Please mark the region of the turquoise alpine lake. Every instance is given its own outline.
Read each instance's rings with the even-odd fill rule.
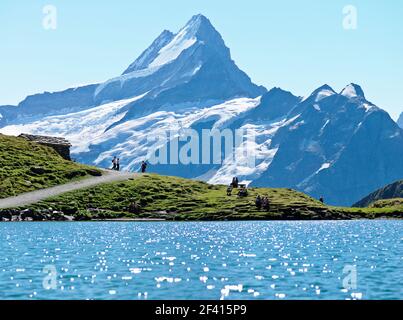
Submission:
[[[226,299],[403,299],[403,222],[395,220],[362,221],[290,221],[268,222],[264,221],[236,222],[150,222],[0,223],[0,299]]]

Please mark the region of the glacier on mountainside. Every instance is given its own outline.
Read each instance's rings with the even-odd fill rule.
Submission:
[[[327,203],[338,205],[350,205],[370,192],[403,177],[403,131],[386,112],[367,100],[361,86],[351,83],[338,93],[328,85],[320,86],[304,99],[279,88],[266,89],[253,83],[247,74],[237,67],[221,36],[206,17],[197,14],[176,33],[165,30],[152,43],[123,73],[104,82],[77,87],[58,92],[47,92],[26,97],[18,106],[0,106],[0,133],[17,135],[21,133],[62,136],[72,141],[72,156],[78,161],[107,168],[113,156],[120,157],[122,169],[136,171],[141,161],[149,159],[151,150],[155,145],[155,139],[168,131],[180,132],[188,128],[200,134],[206,129],[231,130],[244,130],[254,139],[247,139],[234,147],[230,155],[225,155],[220,163],[182,164],[157,164],[149,167],[152,172],[202,180],[217,184],[228,184],[234,175],[251,186],[291,188],[304,192],[314,197],[324,197]],[[169,142],[158,146],[162,149],[173,143]],[[254,160],[253,166],[248,162],[251,154]]]

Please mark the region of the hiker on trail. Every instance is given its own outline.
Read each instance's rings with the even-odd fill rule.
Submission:
[[[258,209],[260,210],[262,206],[262,200],[260,195],[259,195],[256,197],[255,204],[257,208]]]
[[[319,201],[323,204],[324,204],[324,200],[323,196],[321,197],[320,197]]]
[[[141,168],[141,172],[144,173],[146,172],[147,167],[147,163],[144,161],[142,161]]]
[[[231,184],[229,187],[228,185],[227,192],[227,196],[231,196],[232,194],[232,192],[233,188]]]
[[[112,161],[112,166],[113,164],[112,169],[112,170],[116,170],[117,166],[117,160],[116,156],[115,156]]]
[[[267,211],[270,211],[270,201],[268,197],[267,196],[263,198],[262,204],[262,208]]]
[[[116,163],[116,170],[119,171],[120,171],[120,158],[117,158]]]

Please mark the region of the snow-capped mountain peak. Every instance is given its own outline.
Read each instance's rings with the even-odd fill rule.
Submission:
[[[240,97],[250,97],[254,98],[264,93],[266,89],[253,84],[248,76],[240,70],[231,59],[230,51],[219,33],[205,16],[200,14],[194,16],[175,34],[169,31],[165,31],[135,60],[122,75],[111,79],[99,85],[95,90],[94,99],[97,105],[104,103],[125,99],[149,92],[146,98],[155,99],[159,94],[170,95],[169,99],[160,104],[172,104],[192,102],[203,100],[223,101],[228,99]],[[181,91],[176,93],[170,92],[174,88]],[[174,101],[177,97],[182,101]],[[183,101],[185,95],[187,101]],[[128,116],[134,116],[131,112]]]
[[[161,49],[166,46],[170,42],[171,42],[175,35],[170,31],[164,30],[154,41],[149,48],[146,49],[123,73],[123,75],[128,74],[135,71],[146,69],[150,64],[156,57]]]
[[[359,85],[352,83],[348,85],[341,91],[341,93],[340,94],[348,98],[357,98],[357,97],[365,99],[365,95],[363,90]]]
[[[225,46],[224,41],[219,33],[214,27],[208,18],[201,14],[199,14],[192,17],[183,29],[186,29],[190,36],[194,36],[199,41],[203,43],[208,45]]]
[[[313,101],[318,102],[323,99],[336,94],[336,92],[328,85],[326,84],[322,86],[313,91],[309,96],[302,100],[305,101],[310,101],[315,100]]]
[[[187,29],[188,31],[189,32],[195,36],[196,36],[198,32],[201,28],[210,29],[210,31],[216,32],[216,31],[208,18],[201,14],[197,14],[192,17],[188,22],[183,29]]]
[[[184,27],[180,29],[178,33],[175,34],[168,30],[164,30],[151,45],[151,46],[144,51],[124,72],[123,75],[142,70],[148,69],[156,71],[161,67],[173,61],[184,51],[199,41],[203,42],[207,33],[211,38],[211,35],[219,35],[210,22],[205,16],[199,14],[192,17]]]

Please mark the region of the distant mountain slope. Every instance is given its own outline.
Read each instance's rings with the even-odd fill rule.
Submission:
[[[366,100],[362,90],[358,85],[350,84],[339,95],[327,85],[316,90],[307,98],[294,107],[288,116],[292,121],[278,130],[271,142],[271,146],[278,148],[276,154],[266,172],[251,184],[257,186],[267,185],[277,187],[290,187],[307,193],[315,197],[323,196],[328,203],[343,205],[350,205],[366,194],[380,186],[384,182],[389,183],[403,176],[403,167],[401,161],[403,157],[403,132],[390,117],[387,113]]]
[[[32,121],[32,119],[38,119],[46,116],[64,114],[82,110],[94,105],[95,103],[93,98],[97,85],[89,85],[81,87],[72,88],[59,92],[52,93],[48,92],[29,96],[16,106],[0,106],[0,127],[15,123],[19,123],[27,121]]]
[[[398,125],[402,128],[403,128],[403,111],[399,118],[397,122]]]
[[[386,186],[370,194],[361,200],[354,204],[354,207],[367,207],[371,205],[373,203],[380,200],[399,198],[403,198],[403,180],[401,180]]]

